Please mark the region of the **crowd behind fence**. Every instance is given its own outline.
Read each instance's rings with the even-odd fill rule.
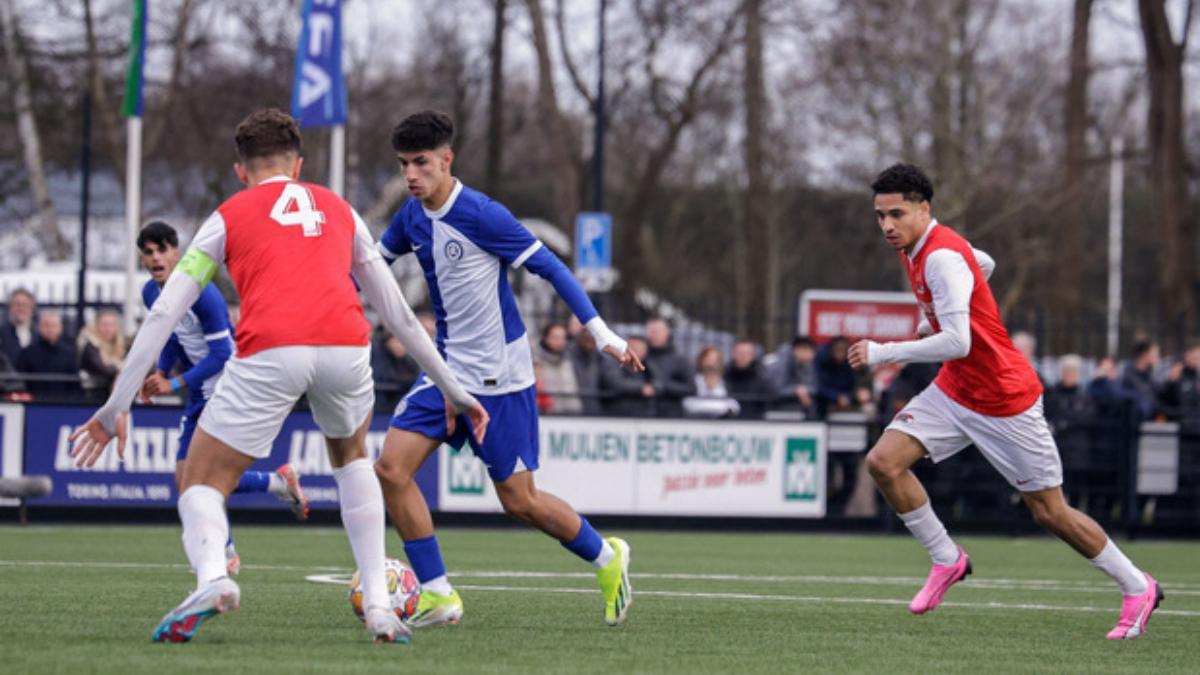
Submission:
[[[647,368],[632,374],[598,351],[587,330],[573,320],[560,322],[547,315],[529,323],[539,409],[542,414],[674,418],[720,418],[828,421],[833,429],[853,429],[849,447],[834,448],[829,461],[829,513],[835,517],[868,518],[882,515],[884,510],[863,468],[863,454],[900,409],[937,376],[938,364],[910,364],[868,372],[852,370],[846,358],[849,341],[840,337],[819,345],[800,335],[771,350],[721,330],[687,331],[680,340],[671,322],[655,317],[639,323],[614,321]],[[1087,359],[1071,354],[1038,358],[1035,337],[1019,331],[1013,341],[1039,369],[1045,389],[1044,405],[1063,458],[1066,494],[1070,502],[1101,521],[1133,529],[1165,523],[1187,527],[1200,521],[1200,341],[1185,342],[1181,354],[1164,359],[1158,344],[1144,337],[1135,342],[1124,360],[1109,356]],[[97,404],[105,398],[122,365],[128,343],[116,309],[98,307],[85,327],[74,330],[57,307],[39,307],[30,292],[13,291],[0,332],[0,390],[6,400]],[[916,469],[939,506],[959,521],[1022,520],[1020,501],[978,453],[965,452],[945,464],[920,463]],[[371,346],[378,410],[392,410],[420,375],[420,368],[398,340],[377,328]],[[1147,423],[1163,422],[1178,445],[1171,491],[1138,489],[1145,476],[1138,454]],[[437,329],[432,315],[419,314],[432,336]]]

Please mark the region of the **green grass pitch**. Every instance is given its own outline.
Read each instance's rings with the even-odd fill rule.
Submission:
[[[0,671],[7,673],[459,673],[680,673],[819,672],[924,673],[1196,672],[1200,667],[1200,542],[1137,542],[1124,545],[1133,558],[1161,580],[1168,597],[1145,636],[1129,644],[1102,639],[1117,617],[1120,598],[1111,583],[1065,546],[1049,539],[960,538],[974,559],[975,575],[949,592],[946,604],[926,617],[909,616],[905,606],[929,566],[923,551],[909,537],[678,533],[643,531],[620,533],[632,544],[634,603],[624,626],[605,627],[600,596],[590,569],[549,539],[528,530],[444,529],[439,534],[448,566],[467,607],[462,625],[418,630],[412,645],[372,645],[350,610],[346,586],[305,580],[309,576],[346,577],[354,565],[340,529],[299,525],[292,527],[234,527],[243,562],[241,610],[207,622],[190,645],[152,644],[149,638],[156,621],[187,594],[193,581],[183,558],[177,527],[0,527]],[[389,551],[400,556],[400,541],[389,531]]]

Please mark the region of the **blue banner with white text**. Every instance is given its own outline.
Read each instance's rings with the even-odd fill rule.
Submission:
[[[80,406],[45,406],[33,404],[25,407],[24,474],[51,476],[54,492],[35,501],[39,505],[68,506],[91,506],[95,505],[173,508],[177,497],[174,475],[182,408],[171,406],[134,407],[132,417],[133,422],[123,462],[118,460],[114,445],[109,448],[93,469],[77,468],[70,454],[69,434],[89,418],[94,409]],[[255,463],[250,470],[273,471],[284,463],[291,463],[301,475],[301,483],[313,510],[337,510],[339,501],[324,440],[309,411],[290,413],[276,438],[270,456]],[[233,494],[229,501],[230,508],[284,509],[288,506],[268,493]],[[431,509],[438,509],[437,461],[428,461],[415,478]],[[374,460],[382,449],[390,417],[389,413],[374,414],[366,440],[367,454]]]
[[[291,104],[292,115],[297,119],[301,127],[324,127],[344,124],[347,116],[347,100],[342,68],[341,0],[305,0],[303,8],[303,24],[298,45]]]

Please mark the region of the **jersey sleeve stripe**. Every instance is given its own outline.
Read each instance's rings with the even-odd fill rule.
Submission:
[[[400,254],[392,251],[386,246],[384,244],[381,240],[376,243],[376,247],[381,256],[390,264],[399,258]]]
[[[177,269],[195,280],[202,290],[211,280],[217,271],[217,263],[204,252],[194,247],[190,247],[179,263]]]
[[[511,263],[511,267],[516,268],[520,267],[535,253],[544,246],[541,241],[535,241],[535,243],[533,244],[524,251]]]
[[[204,339],[207,341],[229,338],[231,335],[230,331],[227,329],[222,331],[214,333],[204,335]]]

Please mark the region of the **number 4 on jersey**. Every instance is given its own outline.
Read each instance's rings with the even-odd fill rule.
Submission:
[[[301,226],[304,237],[316,237],[322,234],[321,224],[326,220],[323,212],[316,210],[313,198],[309,190],[301,184],[288,182],[271,210],[270,217],[283,226]]]

